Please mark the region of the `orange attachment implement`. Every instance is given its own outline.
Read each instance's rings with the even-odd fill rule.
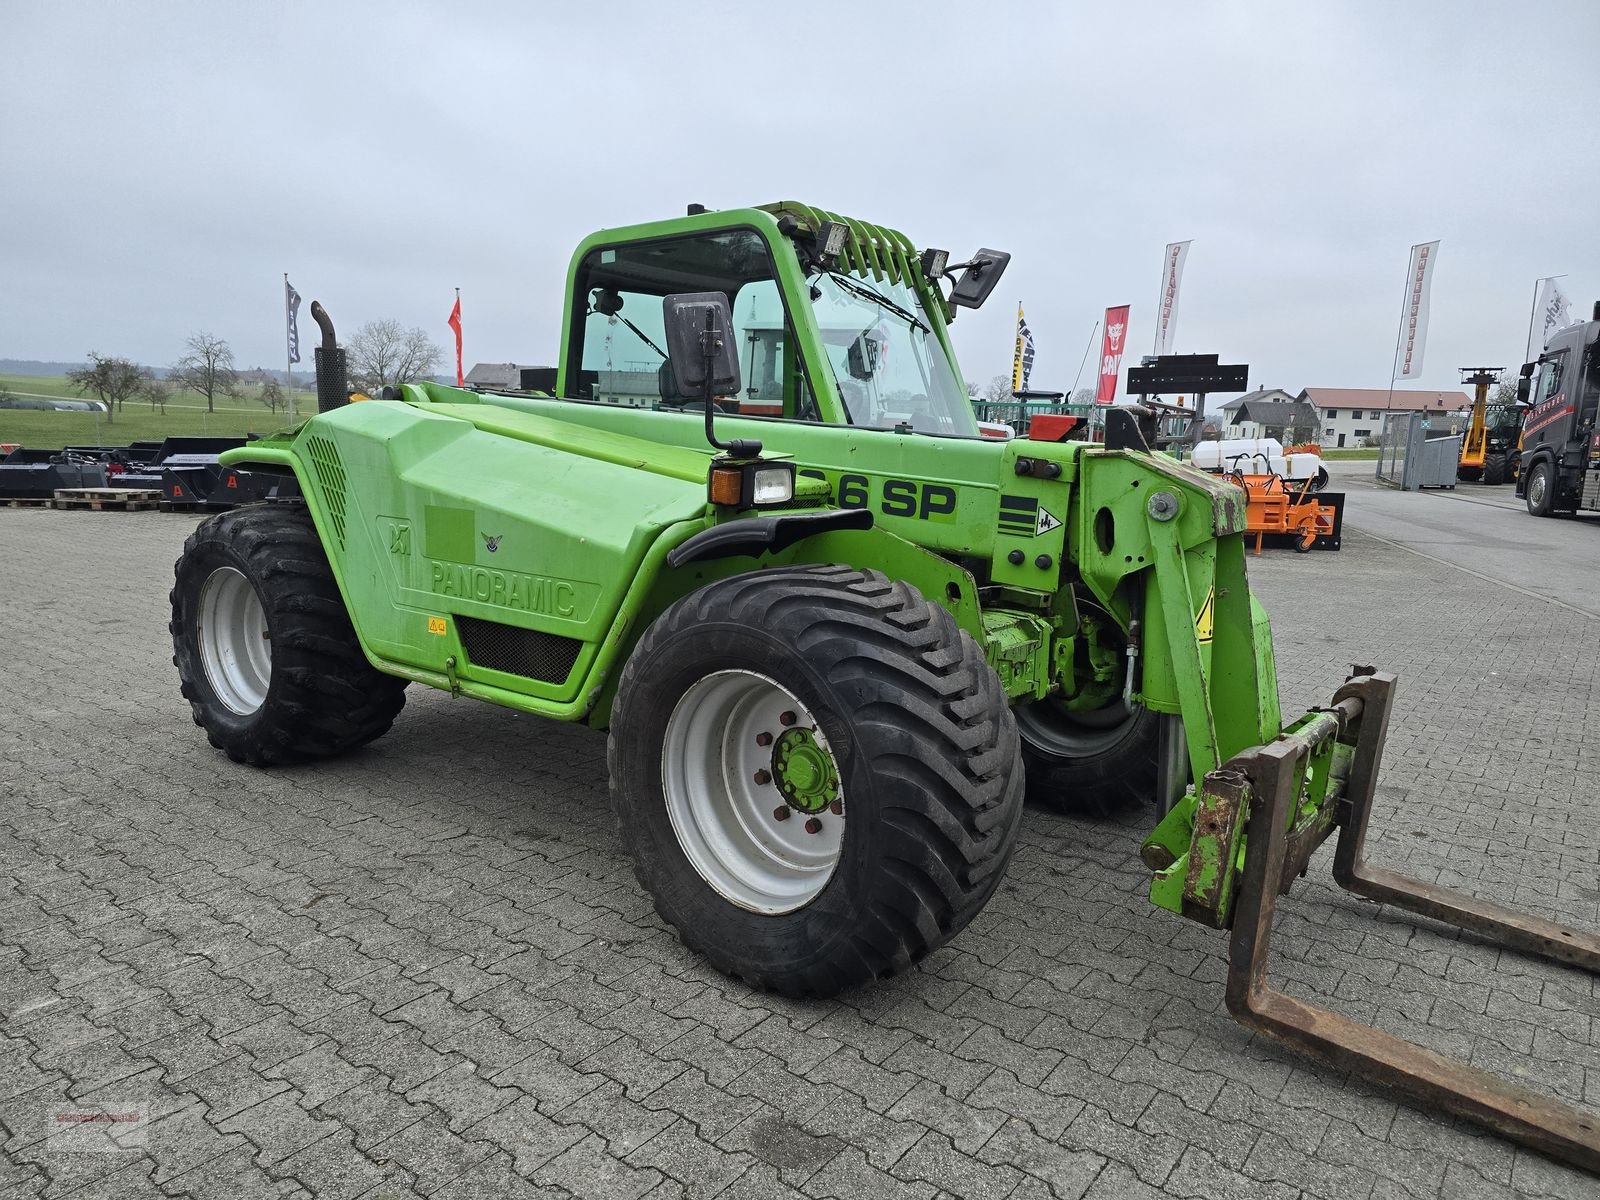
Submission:
[[[1320,502],[1311,490],[1311,479],[1295,483],[1275,474],[1258,475],[1230,472],[1225,477],[1245,490],[1247,501],[1247,535],[1255,535],[1255,554],[1260,555],[1265,534],[1290,535],[1295,550],[1300,553],[1310,552],[1320,538],[1331,538],[1338,533],[1339,514],[1335,506]]]

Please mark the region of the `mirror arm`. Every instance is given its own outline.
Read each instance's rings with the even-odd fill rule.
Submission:
[[[762,443],[754,440],[736,439],[726,443],[718,439],[714,431],[713,373],[717,352],[717,343],[722,333],[715,328],[713,314],[708,309],[706,317],[706,329],[700,334],[700,348],[704,366],[704,394],[705,437],[714,448],[724,451],[733,459],[758,458],[762,449]]]

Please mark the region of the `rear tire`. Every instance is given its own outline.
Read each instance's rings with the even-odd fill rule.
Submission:
[[[1075,715],[1046,699],[1017,709],[1017,719],[1027,773],[1028,800],[1062,813],[1106,816],[1152,802],[1157,790],[1159,714],[1138,705],[1130,712],[1106,710]]]
[[[1483,468],[1476,467],[1458,466],[1457,479],[1462,482],[1479,482],[1483,475]]]
[[[1482,481],[1485,485],[1494,486],[1501,486],[1507,481],[1509,464],[1507,455],[1503,453],[1490,453],[1485,460],[1482,476]]]
[[[640,638],[619,683],[608,747],[613,807],[640,882],[685,943],[720,970],[758,987],[798,996],[823,996],[907,969],[965,927],[994,892],[1015,844],[1023,804],[1019,741],[1006,696],[978,646],[946,612],[903,583],[847,566],[807,566],[758,571],[710,584],[670,607]],[[792,776],[778,754],[785,740],[798,735],[812,766]]]
[[[189,537],[175,567],[170,627],[183,696],[213,745],[237,762],[264,767],[328,758],[370,742],[388,730],[404,705],[406,681],[379,673],[366,661],[310,515],[300,506],[255,505],[228,511],[203,522]]]

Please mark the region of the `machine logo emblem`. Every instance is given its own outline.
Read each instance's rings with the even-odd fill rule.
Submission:
[[[481,534],[488,552],[493,553],[497,552],[500,543],[504,535],[491,536],[486,534]]]

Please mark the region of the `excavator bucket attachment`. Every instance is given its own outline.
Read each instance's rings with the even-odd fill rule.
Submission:
[[[1358,895],[1467,930],[1495,945],[1600,973],[1600,938],[1375,867],[1365,861],[1365,839],[1395,683],[1394,675],[1371,673],[1353,678],[1338,691],[1332,708],[1315,713],[1269,745],[1244,751],[1204,780],[1200,811],[1247,812],[1247,842],[1232,905],[1227,1005],[1238,1021],[1296,1050],[1405,1094],[1429,1108],[1454,1113],[1549,1156],[1600,1175],[1600,1116],[1520,1087],[1481,1070],[1273,989],[1266,977],[1275,906],[1322,840],[1337,831],[1334,876],[1340,886]],[[1320,780],[1314,764],[1319,758],[1332,766]],[[1328,754],[1331,742],[1347,752]],[[1217,792],[1208,811],[1206,793]]]

